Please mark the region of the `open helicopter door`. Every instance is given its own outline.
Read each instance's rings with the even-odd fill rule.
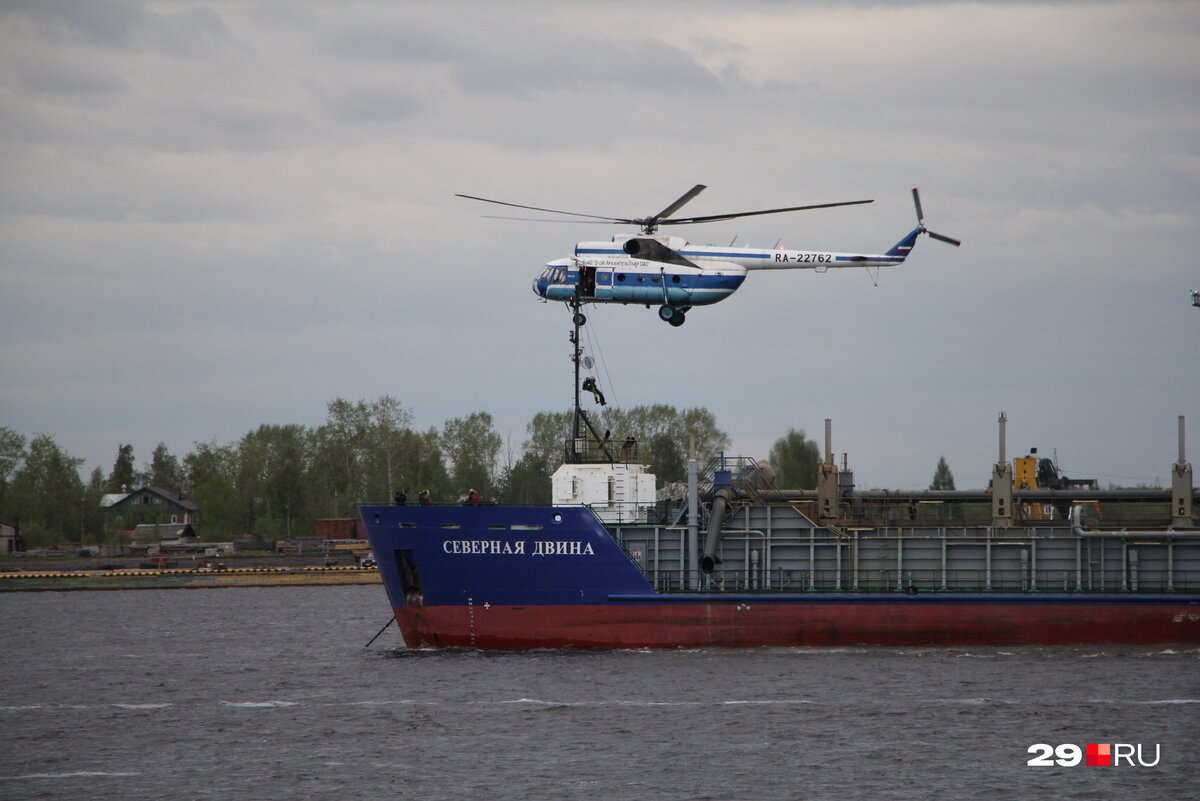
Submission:
[[[577,297],[580,299],[590,299],[596,296],[596,268],[591,266],[586,266],[580,265],[577,286]]]

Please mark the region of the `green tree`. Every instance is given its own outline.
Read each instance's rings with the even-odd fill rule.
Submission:
[[[364,400],[353,403],[341,397],[328,403],[326,421],[316,432],[317,460],[321,477],[322,494],[330,501],[328,514],[332,516],[352,516],[356,502],[367,499],[365,466],[370,424],[370,410]]]
[[[184,484],[184,472],[176,456],[172,454],[164,443],[160,442],[153,452],[151,462],[146,471],[146,484],[172,490],[182,488]]]
[[[404,434],[404,451],[405,457],[401,465],[401,481],[396,487],[410,489],[410,496],[423,489],[428,489],[435,499],[446,499],[455,494],[440,444],[440,436],[436,428],[431,428],[424,432],[409,431]]]
[[[729,447],[729,436],[717,426],[714,416],[707,409],[700,407],[686,409],[681,412],[671,405],[657,404],[649,406],[637,406],[626,410],[610,408],[602,415],[603,428],[613,433],[612,439],[618,443],[630,436],[639,442],[639,461],[648,463],[660,482],[678,482],[686,479],[687,448],[690,441],[694,440],[698,459],[702,464]]]
[[[190,496],[197,509],[197,522],[195,529],[199,538],[204,541],[213,542],[228,541],[237,538],[243,533],[241,508],[237,491],[232,482],[225,476],[215,472],[190,490]]]
[[[803,430],[789,429],[786,435],[775,442],[769,453],[768,460],[776,472],[776,482],[778,486],[790,489],[815,489],[817,484],[818,466],[820,462],[820,452],[816,443],[807,439]]]
[[[497,460],[503,443],[501,436],[494,429],[492,416],[486,412],[475,412],[463,418],[453,418],[445,422],[439,441],[446,456],[450,459],[452,466],[451,476],[458,494],[465,495],[468,489],[474,488],[485,497],[495,497]]]
[[[549,505],[552,500],[551,476],[558,465],[551,469],[549,463],[534,452],[526,452],[514,463],[505,467],[500,476],[497,494],[502,503],[521,505]]]
[[[366,498],[390,499],[401,486],[406,474],[411,475],[415,472],[406,462],[413,444],[411,437],[412,414],[394,397],[386,395],[367,405],[362,447],[366,480],[365,486]]]
[[[290,424],[286,425],[262,425],[239,440],[236,487],[241,509],[244,531],[257,539],[287,538],[308,532],[309,519],[305,501],[304,479],[308,466],[308,444],[310,433],[304,426]]]
[[[229,445],[221,445],[213,443],[194,443],[194,449],[184,457],[182,464],[184,475],[184,486],[191,491],[215,477],[222,477],[232,484],[237,472],[238,457],[236,447]]]
[[[523,445],[523,456],[531,456],[530,464],[543,465],[548,469],[547,480],[564,461],[567,441],[572,432],[573,412],[538,412],[525,427],[528,436]]]
[[[131,492],[135,489],[136,479],[135,468],[132,444],[123,444],[118,446],[118,453],[112,471],[108,476],[107,488],[109,493]]]
[[[86,532],[87,538],[91,539],[98,545],[103,545],[109,539],[105,524],[105,515],[100,503],[106,488],[106,480],[101,467],[95,467],[90,475],[89,481],[83,490],[84,501],[82,506],[83,522],[82,529]]]
[[[20,518],[26,543],[34,547],[79,540],[85,505],[87,501],[78,471],[84,461],[68,454],[47,434],[37,434],[31,440],[22,465],[15,473],[11,488],[9,503],[13,516]]]
[[[10,479],[14,472],[23,462],[25,458],[25,437],[9,427],[0,426],[0,512],[7,514],[7,501]]]
[[[523,443],[520,457],[514,460],[510,455],[498,478],[497,497],[504,503],[523,505],[548,505],[552,500],[551,477],[564,460],[566,442],[570,436],[574,413],[569,412],[538,412],[526,426],[527,439]]]
[[[353,402],[340,398],[329,403],[326,422],[312,433],[312,463],[307,481],[312,501],[310,507],[316,516],[351,516],[356,514],[355,504],[360,501],[390,499],[397,490],[407,487],[413,495],[421,489],[428,489],[437,497],[446,498],[450,487],[436,430],[420,433],[411,429],[412,414],[393,397],[385,395],[370,403],[364,400]]]
[[[680,442],[668,434],[659,433],[642,440],[639,451],[640,461],[647,463],[660,482],[676,482],[686,480],[687,474],[687,440]]]
[[[197,508],[196,531],[201,540],[212,542],[228,541],[240,537],[245,531],[236,483],[240,455],[236,446],[213,443],[195,443],[194,450],[184,457],[182,467],[189,496]]]
[[[931,490],[954,490],[956,489],[953,475],[943,455],[939,460],[929,488]]]
[[[686,447],[689,438],[694,438],[697,456],[702,462],[713,458],[730,447],[730,437],[717,426],[715,416],[705,407],[695,407],[686,409],[679,413],[674,433],[682,447]]]
[[[0,426],[0,482],[7,482],[10,476],[24,460],[26,438],[9,427]]]

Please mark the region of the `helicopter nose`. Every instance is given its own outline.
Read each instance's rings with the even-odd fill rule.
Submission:
[[[543,291],[539,284],[539,280],[534,279],[532,283],[532,290],[536,296],[543,297]]]

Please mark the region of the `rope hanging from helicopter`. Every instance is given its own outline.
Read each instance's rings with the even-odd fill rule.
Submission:
[[[615,386],[611,378],[603,352],[596,334],[595,315],[593,310],[591,322],[580,329],[584,332],[586,342],[585,351],[593,351],[596,355],[596,360],[587,355],[583,356],[581,365],[594,382],[599,378],[596,368],[597,361],[604,377],[603,386],[607,387],[611,396],[615,399]]]

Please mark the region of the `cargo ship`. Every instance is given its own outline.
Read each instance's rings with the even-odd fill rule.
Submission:
[[[694,455],[688,460],[686,487],[661,487],[639,458],[637,440],[600,432],[580,403],[583,390],[605,405],[595,376],[580,376],[595,363],[581,347],[582,315],[575,302],[570,357],[574,367],[574,413],[547,507],[489,505],[472,493],[465,505],[362,504],[359,509],[395,619],[409,647],[528,648],[633,648],[722,646],[963,645],[1122,643],[1200,643],[1200,541],[1192,467],[1186,460],[1184,418],[1178,418],[1178,460],[1171,467],[1171,489],[1101,490],[1093,479],[1070,479],[1034,450],[1010,462],[1006,455],[1006,414],[999,413],[999,451],[988,488],[977,491],[859,491],[846,457],[834,463],[831,420],[825,420],[825,447],[814,490],[780,490],[769,464],[721,455],[701,465]]]
[[[689,460],[686,492],[663,500],[652,475],[638,461],[634,439],[613,448],[593,431],[577,404],[576,426],[553,482],[553,504],[546,506],[364,504],[359,507],[391,606],[407,646],[493,649],[913,645],[973,645],[1123,643],[1200,643],[1200,531],[1193,516],[1197,496],[1183,448],[1183,418],[1170,489],[1102,490],[1092,481],[1070,481],[1037,454],[1006,461],[1004,413],[1000,417],[1000,453],[989,488],[977,491],[858,491],[848,465],[833,462],[829,420],[816,490],[788,491],[775,487],[770,468],[753,460],[720,457],[704,465]]]

